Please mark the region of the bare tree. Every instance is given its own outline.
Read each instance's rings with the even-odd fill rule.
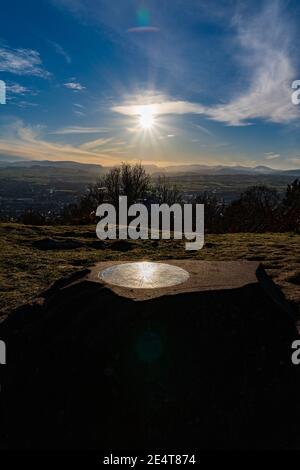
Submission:
[[[121,180],[122,182],[121,173],[121,167],[117,167],[112,169],[104,176],[102,180],[102,184],[105,188],[106,195],[109,200],[117,207],[119,202],[119,196],[121,195],[122,189],[122,185]]]
[[[105,188],[107,198],[117,207],[119,202],[119,197],[123,195],[127,196],[129,205],[144,197],[149,186],[150,181],[150,177],[147,175],[145,170],[139,162],[139,164],[131,165],[126,163],[122,163],[121,167],[117,167],[110,170],[102,179],[102,184]]]
[[[131,164],[122,163],[121,170],[121,193],[127,196],[128,200],[128,204],[133,204],[139,199],[143,198],[145,195],[150,183],[150,179],[149,175],[147,175],[145,170],[141,164],[129,165]]]
[[[223,231],[223,219],[225,207],[225,204],[223,200],[218,198],[216,195],[210,192],[205,191],[196,195],[192,202],[194,204],[204,204],[205,208],[205,228],[207,232],[216,233]]]
[[[272,230],[277,230],[278,226],[276,222],[280,205],[280,199],[276,190],[263,185],[258,185],[249,188],[244,192],[243,192],[238,200],[232,202],[226,210],[225,215],[226,227],[228,231],[235,232],[262,232]]]
[[[286,230],[288,231],[293,230],[300,234],[300,180],[297,179],[292,182],[293,183],[288,185],[285,196],[283,200],[282,205],[280,225],[281,230]]]
[[[93,223],[95,220],[95,216],[97,207],[103,202],[105,194],[105,190],[102,185],[102,181],[100,178],[96,183],[89,186],[87,190],[81,197],[77,204],[71,204],[66,207],[65,208],[62,216],[64,221],[70,223],[79,223],[83,224],[88,223]]]
[[[175,203],[182,203],[182,194],[177,186],[171,184],[169,179],[164,176],[160,176],[157,181],[155,185],[153,186],[152,191],[154,197],[157,203],[161,204],[166,203],[164,204],[172,205]]]

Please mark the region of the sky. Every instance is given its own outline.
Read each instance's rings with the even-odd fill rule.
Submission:
[[[181,164],[268,166],[285,169],[300,168],[300,106],[292,103],[292,82],[300,78],[300,56],[297,49],[300,37],[300,2],[296,0],[236,1],[230,0],[61,0],[12,0],[2,3],[0,19],[0,79],[6,83],[6,104],[0,104],[0,161],[25,160],[66,160],[110,166],[125,161],[163,166]]]

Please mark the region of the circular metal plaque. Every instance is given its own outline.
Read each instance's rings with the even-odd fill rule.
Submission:
[[[112,266],[100,272],[99,277],[105,282],[114,285],[122,287],[142,289],[150,289],[167,287],[180,284],[186,281],[189,277],[188,272],[181,268],[173,265],[153,262],[135,262],[131,263],[126,263]]]

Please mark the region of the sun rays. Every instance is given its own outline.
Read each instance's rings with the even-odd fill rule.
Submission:
[[[179,132],[175,125],[174,118],[167,112],[162,113],[160,108],[162,103],[166,102],[166,97],[162,92],[154,91],[150,89],[139,90],[135,93],[131,94],[124,92],[124,97],[119,104],[111,107],[111,110],[120,115],[118,122],[119,128],[124,130],[127,134],[128,144],[126,150],[131,158],[134,153],[134,158],[153,161],[154,156],[158,156],[165,161],[168,161],[168,156],[174,144],[171,144],[171,137],[175,137]]]

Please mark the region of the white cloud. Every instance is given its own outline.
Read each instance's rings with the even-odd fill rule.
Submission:
[[[123,104],[119,106],[112,106],[112,111],[125,115],[133,116],[140,115],[147,110],[156,115],[165,114],[186,114],[191,113],[204,114],[205,108],[201,105],[184,101],[173,101],[167,98],[162,95],[159,96],[160,101],[155,101],[157,98],[157,96],[153,96],[153,100],[150,104],[149,101],[150,97],[148,97],[146,103],[140,103],[141,97],[135,97],[132,101],[136,100],[136,103],[128,102]]]
[[[85,87],[78,82],[68,82],[64,84],[65,87],[72,90],[76,92],[81,91],[82,91],[87,88]]]
[[[41,67],[42,63],[40,55],[37,51],[29,49],[14,49],[6,47],[0,47],[0,71],[5,72],[9,72],[18,75],[28,75],[35,76],[43,78],[49,78],[50,73],[45,70]]]
[[[249,125],[253,119],[261,119],[267,121],[281,123],[287,123],[294,119],[299,118],[299,113],[296,106],[291,104],[290,91],[288,87],[283,94],[278,93],[278,84],[267,82],[261,84],[263,89],[265,84],[266,89],[260,93],[256,90],[247,95],[244,95],[226,105],[221,105],[209,107],[198,103],[194,103],[186,101],[178,101],[172,100],[168,97],[165,101],[155,101],[155,96],[152,104],[135,104],[133,99],[131,103],[127,102],[117,106],[113,106],[111,110],[120,114],[131,116],[137,116],[142,114],[148,108],[154,115],[173,114],[183,115],[186,114],[196,114],[203,115],[213,120],[232,126],[242,126]],[[210,135],[213,135],[202,126],[198,126],[200,130]]]

